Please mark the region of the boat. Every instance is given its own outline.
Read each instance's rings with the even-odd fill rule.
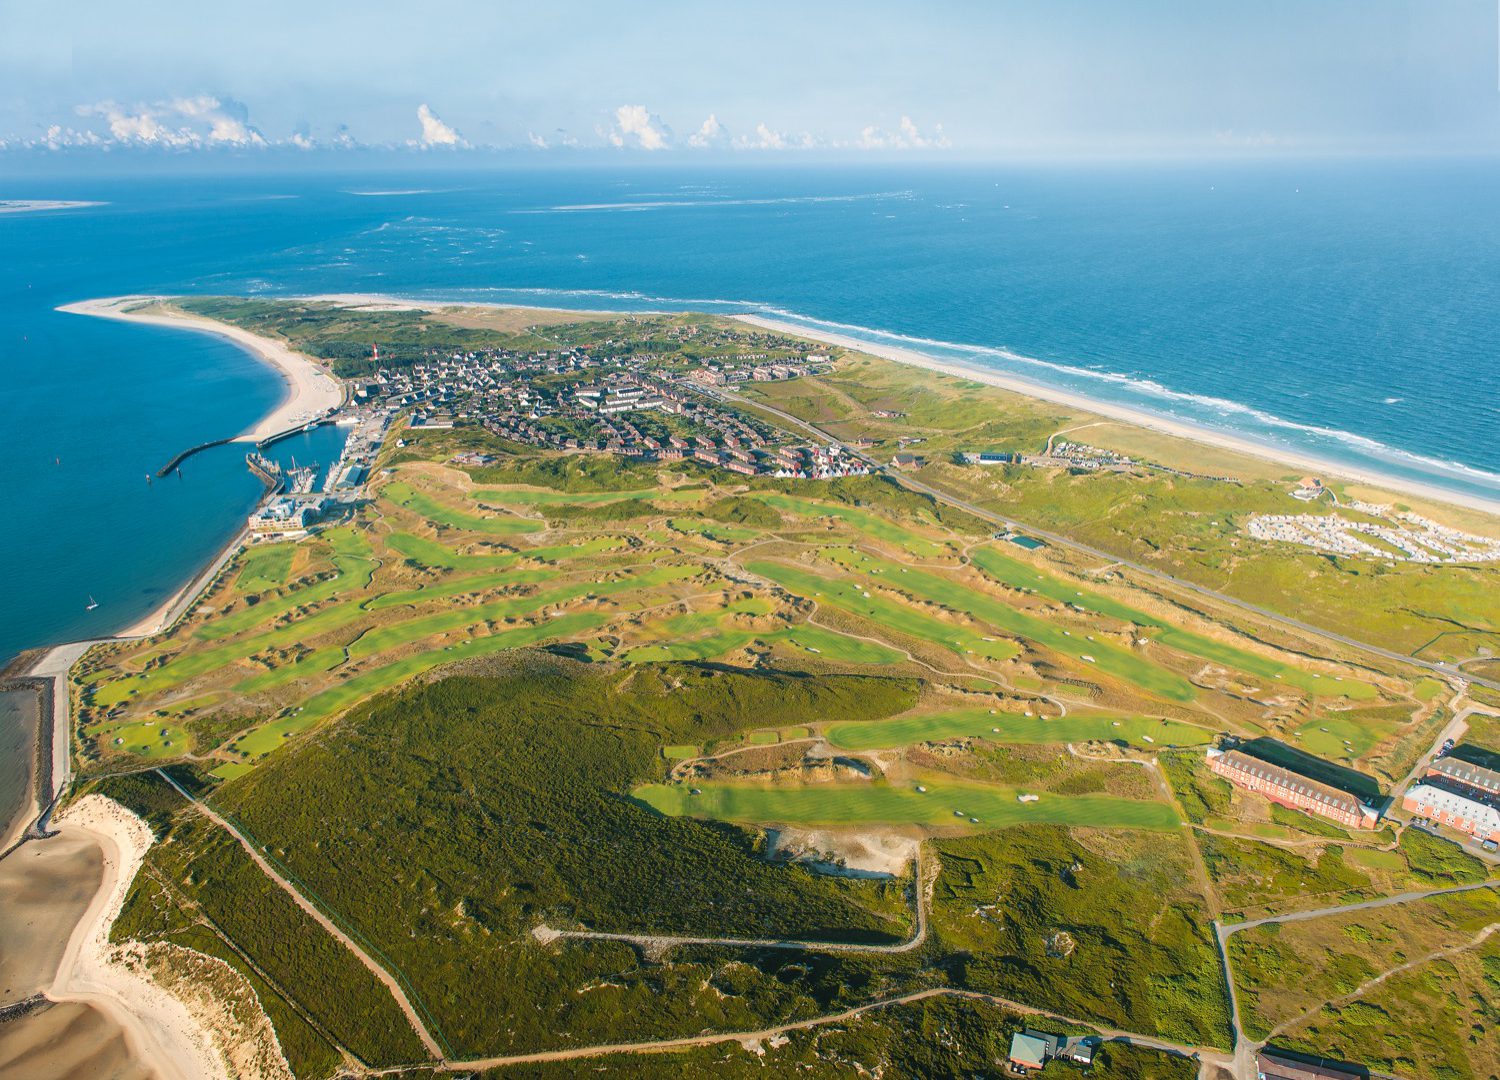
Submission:
[[[85,609],[87,611],[91,611],[95,609],[99,606],[97,601],[90,594],[89,601]]]

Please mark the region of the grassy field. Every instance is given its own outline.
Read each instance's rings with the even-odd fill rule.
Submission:
[[[955,621],[951,622],[928,615],[903,602],[870,592],[859,584],[846,578],[825,577],[803,568],[769,561],[754,561],[745,565],[750,572],[773,581],[797,595],[836,607],[867,619],[894,632],[936,645],[961,655],[974,655],[986,660],[1001,661],[1013,658],[1019,651],[1015,644],[1007,640],[992,639]]]
[[[900,746],[959,737],[976,737],[1009,744],[1067,743],[1094,740],[1122,742],[1137,748],[1202,745],[1212,740],[1211,732],[1183,723],[1158,718],[1101,714],[1071,714],[1065,717],[1026,716],[1014,713],[997,714],[986,708],[916,715],[875,722],[832,724],[824,732],[829,743],[837,748],[856,751]]]
[[[1379,696],[1375,686],[1350,678],[1320,675],[1263,655],[1197,634],[1100,593],[1076,589],[1072,584],[989,546],[972,551],[971,561],[993,579],[1011,587],[1031,591],[1052,600],[1153,630],[1153,639],[1170,648],[1267,680],[1279,681],[1313,694],[1347,697],[1354,700],[1366,700]]]
[[[1024,823],[1082,825],[1111,828],[1169,829],[1177,824],[1176,815],[1166,804],[1093,795],[1072,797],[1047,794],[1034,802],[1020,802],[1018,790],[935,777],[921,782],[780,783],[776,784],[742,783],[647,784],[634,790],[634,796],[663,814],[740,822],[800,825],[919,825],[967,830],[989,830]]]
[[[1491,889],[1441,896],[1402,905],[1285,924],[1269,924],[1236,934],[1231,940],[1231,957],[1245,1030],[1252,1038],[1263,1039],[1279,1026],[1318,1009],[1322,1004],[1351,995],[1381,973],[1429,954],[1467,945],[1489,925],[1500,923],[1500,897]]]
[[[1189,681],[1141,656],[1087,634],[1076,635],[1055,622],[1025,613],[965,584],[933,572],[909,568],[859,552],[835,550],[830,553],[840,565],[874,582],[877,575],[885,585],[982,620],[999,632],[1020,637],[1080,663],[1100,669],[1172,701],[1191,701],[1196,693]]]
[[[381,497],[415,513],[427,520],[437,524],[466,531],[499,536],[517,535],[541,531],[546,526],[541,522],[511,515],[493,516],[480,516],[468,513],[426,492],[416,490],[404,483],[392,482],[381,488]]]

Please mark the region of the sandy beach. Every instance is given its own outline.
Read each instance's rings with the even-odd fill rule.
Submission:
[[[1500,500],[1448,490],[1440,486],[1378,472],[1361,470],[1317,456],[1265,445],[1240,436],[1166,418],[1142,410],[1096,400],[1079,394],[956,361],[942,360],[914,350],[872,343],[840,334],[814,330],[791,323],[755,315],[734,315],[733,319],[761,328],[862,352],[952,376],[975,381],[1026,396],[1063,405],[1072,409],[1282,465],[1290,469],[1343,479],[1393,492],[1500,515]]]
[[[204,1080],[227,1077],[226,1067],[208,1032],[186,1006],[146,976],[140,959],[109,943],[109,932],[153,838],[146,823],[113,801],[91,794],[71,805],[57,823],[63,839],[91,838],[103,854],[102,882],[69,939],[46,995],[54,1002],[77,1002],[97,1007],[123,1029],[137,1060],[149,1062],[161,1080]]]
[[[233,342],[276,370],[282,376],[287,393],[274,410],[249,429],[237,436],[236,441],[253,442],[290,430],[326,414],[343,402],[343,391],[340,383],[312,358],[291,349],[282,343],[212,320],[176,313],[140,313],[128,309],[151,303],[171,301],[172,297],[140,295],[89,300],[62,306],[58,310],[70,313],[115,319],[123,321],[210,333]]]

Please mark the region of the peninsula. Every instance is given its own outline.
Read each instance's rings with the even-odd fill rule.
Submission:
[[[131,297],[73,305],[67,310],[221,334],[287,374],[290,398],[242,441],[329,419],[353,432],[323,491],[260,459],[272,489],[231,548],[143,633],[53,651],[37,670],[52,681],[61,830],[0,864],[68,843],[90,882],[71,926],[27,947],[55,975],[12,1002],[39,1023],[59,1001],[105,1006],[167,1072],[318,1077],[420,1069],[434,1074],[760,1076],[768,1067],[818,1077],[1039,1069],[1123,1078],[1251,1077],[1289,1060],[1403,1076],[1487,1076],[1500,1066],[1485,980],[1495,957],[1497,828],[1443,808],[1486,807],[1500,783],[1500,518],[1435,491],[1352,475],[943,363],[754,317],[565,311],[345,297]]]

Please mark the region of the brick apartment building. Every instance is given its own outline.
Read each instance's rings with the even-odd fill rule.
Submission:
[[[1350,828],[1373,829],[1380,814],[1352,794],[1238,750],[1211,748],[1206,754],[1211,771],[1241,788],[1258,793],[1279,804],[1328,818]]]

